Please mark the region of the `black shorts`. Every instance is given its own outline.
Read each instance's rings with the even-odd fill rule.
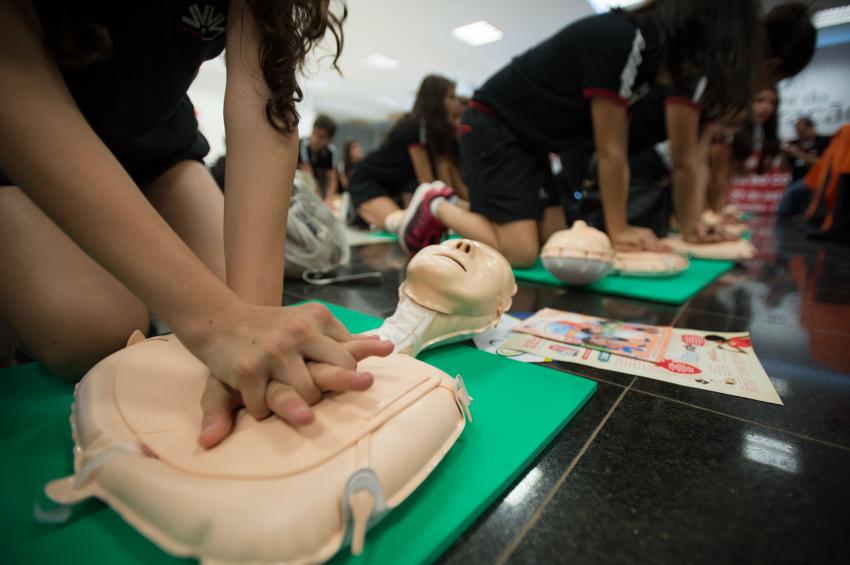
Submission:
[[[540,221],[545,208],[562,204],[561,197],[553,176],[548,155],[544,152],[531,148],[520,139],[488,109],[477,104],[464,111],[461,128],[460,147],[463,180],[469,189],[472,211],[481,214],[497,224],[529,219]]]
[[[119,160],[136,184],[142,189],[173,166],[182,161],[193,160],[203,163],[203,159],[210,152],[210,147],[207,141],[199,131],[195,130],[195,134],[189,143],[174,151],[164,154],[135,155],[131,158]],[[0,186],[12,185],[16,184],[0,170]]]
[[[380,182],[361,172],[356,167],[349,182],[348,191],[350,195],[352,207],[355,211],[362,205],[370,200],[380,197],[387,197],[395,201],[400,208],[404,208],[403,196],[405,193],[412,194],[416,189],[418,185],[416,179],[401,186],[391,186]]]

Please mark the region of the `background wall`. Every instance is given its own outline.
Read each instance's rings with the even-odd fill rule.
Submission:
[[[850,26],[841,26],[826,33],[822,30],[818,49],[811,63],[800,75],[780,84],[780,136],[787,139],[794,138],[793,123],[800,117],[806,115],[815,120],[818,132],[822,135],[832,135],[843,124],[850,122]]]

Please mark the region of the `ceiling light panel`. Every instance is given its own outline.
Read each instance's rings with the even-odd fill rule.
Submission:
[[[477,46],[501,40],[504,34],[501,30],[483,19],[475,22],[454,28],[452,31],[452,36],[461,41],[473,46]]]
[[[366,65],[383,70],[393,70],[399,67],[400,63],[398,59],[382,53],[375,53],[363,59],[363,61]]]

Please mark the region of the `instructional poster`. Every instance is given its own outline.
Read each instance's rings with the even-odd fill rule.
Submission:
[[[553,341],[590,348],[609,353],[654,362],[661,361],[672,331],[671,327],[631,323],[584,315],[547,308],[542,310],[514,329],[514,331],[533,335]]]
[[[656,362],[637,359],[533,336],[514,333],[502,346],[558,360],[645,377],[674,384],[757,400],[779,405],[783,404],[772,383],[755,355],[749,333],[724,333],[672,328],[670,338],[662,357]]]

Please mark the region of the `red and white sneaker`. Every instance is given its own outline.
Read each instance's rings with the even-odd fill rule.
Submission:
[[[446,229],[442,223],[431,211],[431,204],[434,198],[441,197],[448,198],[453,195],[453,190],[440,181],[421,184],[415,191],[399,228],[399,242],[405,252],[409,255],[413,255],[425,247],[439,243]]]

